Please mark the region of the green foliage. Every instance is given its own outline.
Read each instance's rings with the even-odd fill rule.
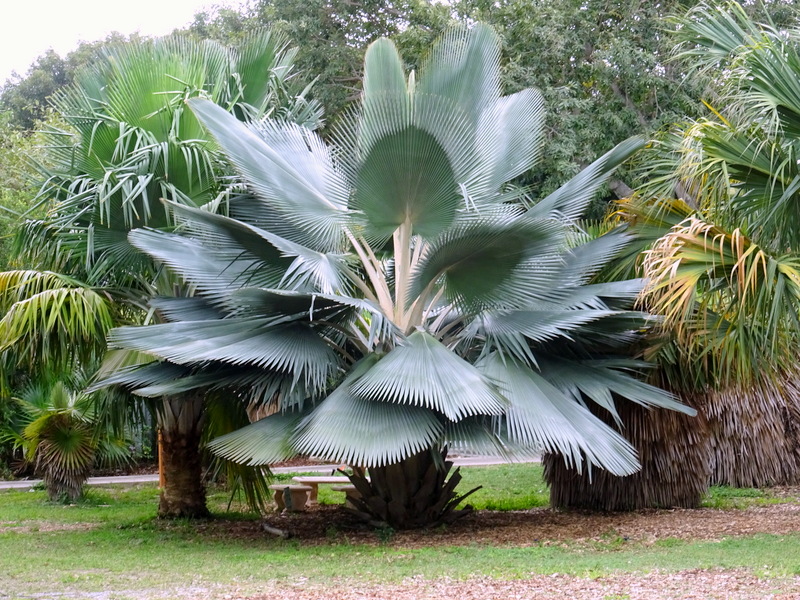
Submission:
[[[91,50],[91,60],[72,75],[72,83],[53,93],[54,118],[49,120],[41,134],[46,153],[38,163],[40,187],[35,206],[45,213],[39,221],[29,221],[18,237],[22,246],[19,261],[52,270],[10,272],[1,277],[2,307],[9,310],[0,324],[0,347],[9,365],[24,365],[39,377],[45,362],[67,362],[95,366],[94,358],[105,349],[105,334],[111,323],[129,323],[148,318],[145,303],[156,290],[178,295],[192,293],[127,243],[128,229],[139,226],[170,229],[177,225],[163,205],[164,199],[211,211],[224,210],[228,195],[237,191],[237,182],[224,178],[231,173],[184,101],[198,95],[220,103],[242,120],[255,121],[269,117],[291,121],[313,129],[321,124],[321,108],[306,97],[308,89],[293,67],[294,52],[281,34],[254,30],[230,48],[210,41],[198,42],[179,36],[101,45]],[[242,469],[230,474],[231,483],[244,484],[251,500],[265,494],[263,478]]]
[[[36,192],[35,170],[32,165],[40,159],[43,153],[40,146],[42,141],[40,136],[26,133],[14,124],[11,113],[0,111],[0,270],[10,269],[14,262],[13,237],[24,219],[23,215],[31,208]]]
[[[430,45],[449,23],[450,17],[446,6],[423,0],[369,0],[365,2],[352,2],[345,0],[261,0],[252,4],[240,13],[225,9],[197,14],[189,30],[199,37],[231,42],[254,28],[269,25],[286,34],[298,48],[297,65],[302,71],[316,74],[315,97],[321,101],[333,122],[359,94],[364,52],[368,44],[384,36],[393,36],[412,67],[417,67]]]
[[[664,325],[674,333],[675,343],[665,347],[660,355],[676,388],[741,385],[754,389],[753,382],[767,379],[781,387],[786,383],[783,374],[795,369],[800,299],[797,254],[800,226],[793,206],[798,199],[795,131],[800,129],[800,100],[794,81],[800,72],[800,39],[796,28],[780,29],[754,21],[743,6],[731,2],[720,5],[700,3],[681,20],[679,56],[696,69],[710,73],[716,84],[709,89],[714,107],[708,117],[680,124],[659,138],[645,155],[644,173],[649,181],[639,192],[639,199],[623,209],[649,231],[633,230],[652,248],[642,266],[651,283],[646,302],[667,317]],[[686,199],[683,203],[669,199],[676,196]]]
[[[239,13],[229,10],[198,14],[190,30],[197,36],[225,40],[234,39],[259,24],[270,23],[286,32],[299,46],[298,63],[307,71],[319,74],[319,96],[333,122],[358,96],[363,53],[369,43],[382,36],[390,37],[400,49],[407,68],[418,70],[434,41],[453,20],[488,23],[498,31],[503,47],[502,85],[506,94],[532,87],[542,90],[547,106],[547,138],[541,166],[524,178],[543,194],[554,190],[609,147],[635,134],[650,133],[687,116],[696,117],[704,113],[699,101],[709,79],[686,76],[692,71],[671,60],[673,42],[668,33],[670,16],[682,13],[695,2],[676,0],[665,2],[631,2],[624,0],[608,2],[505,0],[498,2],[467,0],[442,3],[425,0],[352,2],[337,1],[264,0]],[[746,5],[749,14],[768,14],[778,28],[792,23],[797,9],[784,0],[768,0]],[[604,195],[627,196],[631,189],[614,180]],[[619,178],[632,186],[635,174],[624,170]],[[599,219],[605,211],[604,203],[597,203],[592,216]]]
[[[36,59],[24,75],[15,73],[0,89],[0,111],[8,111],[11,123],[20,130],[31,131],[36,127],[37,123],[46,119],[52,95],[73,83],[76,73],[92,63],[105,48],[128,42],[134,42],[140,39],[137,33],[127,37],[115,32],[109,35],[105,39],[93,42],[82,41],[77,48],[69,53],[63,58],[51,49]]]

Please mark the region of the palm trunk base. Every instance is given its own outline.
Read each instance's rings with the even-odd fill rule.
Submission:
[[[710,447],[707,424],[703,416],[690,417],[670,411],[658,410],[649,411],[631,403],[620,403],[619,410],[624,425],[623,434],[637,449],[642,468],[638,473],[625,477],[618,477],[596,468],[589,472],[585,469],[580,473],[567,467],[560,455],[548,454],[543,457],[545,479],[550,487],[550,500],[552,508],[604,511],[623,511],[650,508],[682,507],[691,508],[698,507],[707,488],[711,470],[709,458]],[[610,417],[599,415],[600,418],[610,424]]]
[[[165,483],[160,495],[158,513],[159,518],[206,518],[210,516],[206,503],[206,492],[202,477],[202,465],[199,447],[199,435],[176,436],[175,437],[164,435],[162,441],[162,467]]]
[[[767,383],[755,384],[744,390],[729,390],[710,392],[697,400],[697,404],[706,416],[710,431],[711,453],[710,484],[740,487],[765,487],[777,485],[793,485],[800,482],[800,383],[788,376],[786,382],[780,387]]]
[[[369,479],[357,472],[350,479],[360,494],[360,498],[351,498],[352,510],[364,520],[377,527],[390,527],[397,530],[430,527],[452,522],[472,511],[471,505],[461,509],[456,508],[461,501],[479,488],[460,496],[454,490],[462,478],[457,468],[447,480],[453,462],[446,461],[447,450],[440,451],[431,449],[412,456],[399,463],[369,469]]]

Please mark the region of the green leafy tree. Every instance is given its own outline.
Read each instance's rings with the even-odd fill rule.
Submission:
[[[477,19],[494,25],[503,40],[504,52],[508,58],[503,70],[503,82],[507,93],[534,86],[542,90],[548,107],[547,138],[542,165],[530,178],[545,194],[563,183],[609,147],[632,135],[652,133],[677,121],[699,117],[704,111],[699,99],[711,81],[683,63],[671,60],[674,41],[669,34],[671,17],[682,14],[697,2],[682,0],[647,2],[636,0],[585,1],[569,0],[554,2],[543,0],[461,0],[452,5],[460,18]],[[777,24],[791,23],[797,14],[789,2],[768,1],[749,3],[748,12],[766,11]],[[626,198],[638,183],[635,173],[625,170],[609,182],[607,198]],[[600,218],[605,211],[604,203],[599,203],[593,213]]]
[[[629,443],[584,407],[594,401],[615,415],[614,395],[646,405],[689,411],[660,390],[641,382],[634,373],[645,365],[628,354],[647,316],[629,309],[640,281],[591,286],[586,280],[625,245],[625,238],[612,235],[584,244],[574,222],[615,167],[642,145],[638,138],[624,142],[552,194],[537,201],[509,183],[537,162],[544,113],[541,94],[529,89],[508,97],[501,94],[499,40],[489,27],[451,29],[434,47],[419,76],[405,73],[396,47],[385,38],[372,44],[366,54],[363,98],[329,147],[305,129],[271,121],[247,127],[208,100],[190,100],[191,109],[210,130],[246,182],[251,194],[230,200],[228,217],[172,204],[183,225],[182,235],[142,230],[132,231],[129,241],[182,276],[198,293],[191,299],[159,299],[156,304],[171,322],[113,330],[113,345],[158,356],[163,362],[118,373],[111,378],[146,393],[203,388],[239,390],[275,413],[211,444],[217,453],[239,461],[262,466],[301,452],[370,469],[370,481],[357,473],[351,478],[361,493],[357,508],[369,520],[397,528],[426,525],[455,518],[457,474],[447,481],[447,446],[506,452],[557,450],[574,466],[600,466],[623,476],[639,468]]]
[[[360,95],[364,52],[368,44],[381,37],[392,37],[403,52],[405,60],[416,68],[432,43],[452,20],[447,6],[423,0],[369,0],[362,2],[352,2],[348,0],[259,0],[240,12],[223,9],[213,13],[204,12],[196,15],[189,31],[201,37],[229,41],[239,38],[247,31],[267,24],[285,34],[298,45],[297,66],[305,72],[317,74],[316,95],[323,105],[332,122]]]

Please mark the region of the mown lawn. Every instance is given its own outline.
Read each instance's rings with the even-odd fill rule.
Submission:
[[[352,544],[335,537],[314,546],[258,534],[256,522],[247,536],[224,535],[225,527],[209,528],[201,523],[162,523],[155,518],[157,491],[154,486],[91,488],[84,502],[68,506],[48,504],[42,491],[0,491],[0,598],[48,598],[57,591],[60,598],[84,598],[97,591],[113,592],[108,598],[190,597],[193,592],[197,598],[221,598],[228,594],[256,594],[270,580],[318,582],[342,581],[395,582],[411,576],[435,578],[445,575],[458,580],[482,575],[507,580],[539,574],[564,573],[592,578],[618,572],[720,568],[748,568],[763,576],[778,577],[800,575],[800,535],[751,535],[707,541],[665,539],[649,544],[628,541],[612,534],[588,544],[535,542],[525,547],[502,547],[476,544],[411,548],[399,546],[389,539],[371,544]],[[485,488],[469,499],[478,508],[521,510],[546,504],[546,491],[539,466],[529,465],[464,468],[464,491],[481,484]],[[757,490],[742,493],[721,489],[708,499],[716,507],[729,507],[775,500]],[[234,523],[256,517],[242,512],[225,513],[228,495],[215,491],[210,503],[220,520],[230,519],[231,531],[251,528],[247,523]],[[321,490],[321,501],[342,501],[340,497]]]

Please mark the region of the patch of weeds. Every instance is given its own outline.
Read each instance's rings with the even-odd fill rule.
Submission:
[[[623,536],[613,529],[601,535],[599,539],[593,541],[591,545],[595,550],[603,552],[616,551],[622,550],[630,541],[630,538]]]
[[[685,544],[685,541],[677,538],[665,538],[654,541],[654,546],[658,547],[667,548],[671,548],[681,546]]]
[[[738,488],[726,486],[711,486],[701,504],[702,507],[718,509],[739,509],[746,508],[755,504],[760,504],[770,499],[766,491],[755,488]]]
[[[388,544],[392,540],[396,533],[395,529],[387,525],[375,529],[375,534],[381,544]]]

